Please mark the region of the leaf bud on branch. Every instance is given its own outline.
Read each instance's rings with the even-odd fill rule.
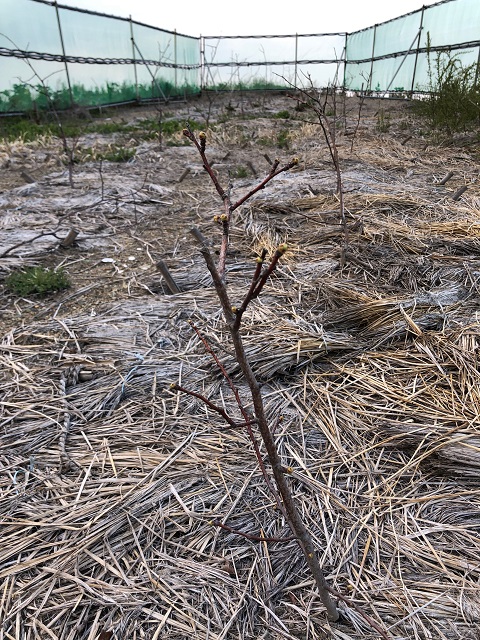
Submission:
[[[272,165],[271,166],[270,175],[274,174],[278,167],[280,163],[279,159],[275,159]]]

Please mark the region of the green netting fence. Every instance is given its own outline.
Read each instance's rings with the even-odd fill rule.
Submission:
[[[312,84],[317,87],[338,86],[354,91],[380,92],[384,94],[423,92],[430,90],[429,65],[439,53],[450,52],[459,57],[463,65],[478,63],[480,55],[480,0],[444,0],[435,4],[357,32],[283,36],[205,37],[202,42],[204,65],[202,86],[215,88],[308,87]]]
[[[354,90],[363,89],[382,92],[407,92],[424,91],[430,89],[429,66],[438,56],[448,52],[459,57],[463,65],[478,64],[480,57],[480,0],[445,0],[397,18],[351,34],[347,37],[344,84],[346,88]]]
[[[339,86],[343,84],[347,33],[330,33],[328,34],[299,34],[280,36],[216,36],[202,37],[202,55],[204,62],[203,68],[202,86],[206,88],[223,89],[263,88],[270,89],[313,85],[317,87],[325,87],[332,84]]]
[[[211,36],[198,38],[152,27],[132,20],[64,6],[48,0],[2,0],[0,28],[0,112],[23,112],[36,108],[66,108],[76,105],[93,106],[154,99],[163,99],[197,93],[202,90],[267,89],[332,85],[354,91],[410,94],[429,90],[429,59],[437,55],[458,55],[463,65],[478,64],[480,57],[480,0],[445,0],[389,21],[353,33],[303,34],[264,36]]]
[[[198,38],[159,29],[133,21],[89,11],[80,10],[43,0],[2,0],[0,27],[0,111],[27,111],[33,108],[51,107],[52,103],[60,109],[76,105],[95,106],[158,98],[162,99],[199,92],[200,51]]]

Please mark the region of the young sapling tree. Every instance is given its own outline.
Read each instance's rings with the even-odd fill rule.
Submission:
[[[344,602],[359,613],[370,626],[385,640],[392,640],[390,634],[358,605],[328,585],[325,579],[312,538],[301,517],[291,490],[288,478],[293,469],[284,466],[275,443],[274,434],[281,417],[277,418],[272,426],[268,422],[260,386],[248,359],[241,333],[243,317],[250,303],[259,296],[288,248],[287,244],[280,244],[267,264],[267,250],[263,250],[256,260],[256,267],[248,290],[239,306],[232,305],[226,283],[226,263],[230,239],[230,230],[233,212],[278,175],[291,169],[299,163],[296,158],[281,167],[278,160],[274,161],[267,176],[237,201],[232,201],[230,191],[223,189],[206,156],[207,135],[201,131],[197,137],[189,126],[182,132],[195,146],[222,202],[223,212],[213,218],[223,228],[219,256],[216,263],[209,247],[209,243],[197,228],[192,228],[192,234],[200,245],[200,249],[212,278],[234,348],[235,357],[249,389],[253,413],[248,411],[241,400],[239,391],[212,347],[196,326],[190,323],[230,387],[242,417],[241,421],[235,420],[224,408],[217,405],[205,396],[174,383],[171,388],[190,395],[200,400],[209,408],[222,416],[229,428],[239,429],[245,428],[252,443],[259,466],[268,488],[294,536],[281,539],[248,534],[234,529],[219,521],[213,521],[212,524],[249,539],[267,543],[296,539],[314,579],[329,619],[333,622],[340,620],[340,613],[332,596]],[[270,474],[263,459],[260,446],[255,436],[254,427],[259,431],[271,470]],[[324,113],[317,103],[318,117]],[[340,172],[337,155],[336,167],[338,176]],[[331,153],[335,154],[333,139]],[[328,130],[325,126],[324,134],[328,135]],[[341,173],[338,183],[341,189]]]
[[[201,131],[197,137],[189,127],[182,132],[195,146],[200,155],[205,169],[214,185],[223,205],[223,212],[214,220],[222,226],[222,236],[218,260],[216,264],[206,241],[198,230],[193,233],[201,245],[200,249],[213,280],[214,285],[232,341],[236,359],[249,389],[254,410],[253,415],[246,411],[230,378],[206,341],[204,343],[229,383],[231,387],[245,422],[238,426],[224,410],[212,403],[202,396],[181,388],[181,390],[199,398],[211,408],[220,413],[231,427],[245,426],[254,445],[263,475],[303,554],[317,586],[321,600],[325,607],[330,620],[337,621],[340,615],[326,582],[312,538],[301,517],[289,485],[288,476],[291,471],[283,465],[267,417],[259,383],[249,362],[243,342],[241,330],[243,316],[249,304],[260,295],[268,280],[275,270],[279,261],[288,249],[287,244],[280,244],[269,263],[265,264],[266,250],[257,259],[256,268],[248,291],[240,305],[235,307],[231,302],[226,282],[226,262],[230,239],[230,230],[233,212],[255,194],[266,186],[272,179],[296,166],[298,162],[296,158],[281,167],[278,159],[272,164],[269,174],[245,195],[233,202],[229,192],[222,187],[206,156],[206,134]],[[270,475],[263,464],[261,455],[251,426],[257,427],[264,445],[274,482],[270,480]],[[174,388],[180,389],[176,384]]]
[[[345,259],[345,254],[348,249],[348,229],[346,219],[342,174],[337,142],[337,135],[338,121],[336,91],[335,87],[328,87],[323,97],[319,91],[314,88],[313,84],[310,79],[311,86],[308,90],[300,89],[305,98],[305,107],[312,110],[317,119],[317,124],[319,124],[336,174],[336,194],[338,198],[340,210],[340,221],[344,235],[344,245],[342,253],[342,264]],[[328,116],[327,111],[328,99],[331,95],[333,103],[333,114]]]

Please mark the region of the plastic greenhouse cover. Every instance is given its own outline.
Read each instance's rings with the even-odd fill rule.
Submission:
[[[29,0],[2,0],[0,46],[23,50],[61,54],[62,50],[60,37],[54,8],[47,5],[33,2]]]
[[[432,6],[425,9],[421,45],[423,47],[427,46],[427,33],[430,37],[432,46],[450,45],[474,41],[480,39],[480,0],[456,0],[451,2]]]
[[[2,0],[2,19],[0,45],[3,54],[0,81],[0,111],[32,108],[32,100],[42,99],[42,82],[48,85],[58,103],[67,107],[71,99],[80,104],[104,104],[198,90],[201,62],[200,39],[153,27],[122,18],[72,8],[44,0]],[[308,86],[311,81],[318,87],[345,80],[345,86],[352,89],[407,90],[428,88],[428,61],[425,49],[428,41],[434,48],[470,44],[453,52],[465,65],[476,63],[479,57],[480,0],[444,0],[438,3],[351,34],[307,34],[268,36],[207,37],[203,38],[205,62],[202,76],[206,86],[254,88],[272,88],[282,86]],[[32,52],[29,60],[12,57],[9,49]],[[66,57],[64,61],[59,22],[61,27]]]

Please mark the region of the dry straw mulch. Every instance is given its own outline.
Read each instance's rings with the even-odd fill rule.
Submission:
[[[290,534],[261,476],[248,436],[243,430],[227,429],[220,417],[197,400],[168,389],[173,381],[200,392],[236,416],[238,412],[224,379],[212,365],[188,323],[192,318],[209,339],[249,403],[208,278],[200,259],[186,265],[182,255],[168,263],[184,292],[173,296],[147,291],[72,317],[53,312],[8,332],[0,345],[1,408],[0,501],[2,540],[0,551],[0,638],[90,640],[98,638],[199,639],[291,638],[361,640],[379,637],[352,606],[342,603],[343,623],[329,625],[295,541],[262,542],[235,534],[283,538]],[[399,145],[383,153],[374,171],[383,176],[385,189],[358,179],[359,167],[371,172],[372,150],[367,139],[348,177],[349,248],[341,265],[337,199],[330,192],[315,193],[315,160],[243,208],[237,220],[229,278],[233,301],[240,300],[253,268],[252,256],[258,247],[287,240],[293,249],[245,318],[245,341],[252,364],[259,377],[272,426],[283,416],[274,433],[301,512],[317,546],[329,583],[383,625],[394,639],[475,639],[480,625],[480,485],[480,398],[478,297],[480,253],[478,196],[474,192],[460,202],[449,201],[432,187],[412,188],[391,181],[386,164],[407,162]]]

